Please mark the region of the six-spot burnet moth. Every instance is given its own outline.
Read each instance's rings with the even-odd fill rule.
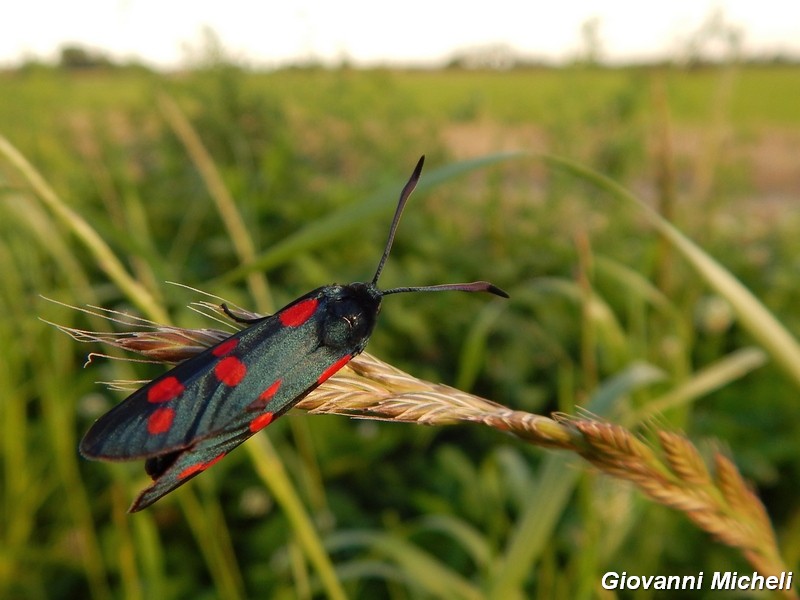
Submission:
[[[145,469],[154,481],[133,503],[129,512],[141,510],[216,463],[237,446],[279,417],[364,350],[375,324],[383,296],[404,292],[443,291],[487,292],[508,298],[504,291],[485,281],[378,290],[377,282],[390,252],[402,211],[420,176],[424,160],[423,155],[401,193],[384,251],[372,280],[368,283],[336,284],[320,287],[295,300],[271,316],[254,319],[241,319],[222,307],[230,317],[249,326],[239,332],[180,364],[135,392],[95,422],[80,442],[80,452],[85,458],[103,460],[145,459]]]

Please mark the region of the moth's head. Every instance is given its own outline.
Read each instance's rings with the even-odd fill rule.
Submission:
[[[326,298],[324,323],[320,330],[323,344],[329,347],[346,349],[350,352],[357,354],[363,350],[374,328],[380,308],[382,294],[374,285],[363,283],[353,283],[348,285],[334,285],[324,289]]]

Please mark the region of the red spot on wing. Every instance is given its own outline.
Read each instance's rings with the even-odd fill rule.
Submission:
[[[247,368],[243,362],[238,358],[234,356],[228,356],[219,361],[214,368],[215,375],[219,381],[231,387],[239,384],[246,374]]]
[[[254,433],[259,431],[264,428],[272,422],[274,418],[274,414],[270,412],[266,412],[254,418],[250,423],[249,427],[250,431]]]
[[[207,469],[214,465],[224,457],[226,453],[224,451],[214,458],[206,462],[202,462],[191,465],[183,469],[178,475],[178,479],[184,479]]]
[[[317,298],[309,298],[293,305],[287,308],[279,314],[280,321],[284,326],[291,327],[296,327],[301,325],[307,321],[315,312],[319,302]]]
[[[162,407],[157,409],[148,417],[147,424],[148,433],[152,435],[160,434],[166,432],[171,428],[175,414],[175,410],[168,407]]]
[[[326,369],[319,377],[317,381],[318,384],[321,384],[337,372],[352,359],[352,355],[345,355],[333,364]]]
[[[282,379],[277,379],[273,384],[268,387],[265,391],[260,394],[259,399],[260,400],[268,401],[273,398],[282,384]]]
[[[282,384],[282,379],[278,379],[265,390],[248,406],[248,410],[260,410],[264,408],[275,395]]]
[[[222,342],[211,350],[211,352],[214,356],[221,357],[229,354],[238,344],[240,340],[232,338]]]
[[[147,392],[147,400],[152,403],[157,403],[169,401],[177,397],[183,392],[185,388],[175,376],[168,376],[156,382]]]

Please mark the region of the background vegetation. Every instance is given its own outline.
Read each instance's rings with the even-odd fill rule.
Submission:
[[[490,279],[512,294],[509,302],[456,294],[388,298],[368,351],[419,377],[451,384],[519,410],[574,413],[602,393],[613,421],[684,432],[703,448],[725,450],[757,489],[771,516],[787,565],[796,566],[800,557],[800,448],[796,380],[774,359],[755,361],[696,393],[685,392],[709,369],[760,343],[725,301],[632,209],[535,156],[553,152],[601,172],[644,198],[738,277],[790,332],[798,332],[798,213],[794,210],[800,182],[800,73],[792,65],[674,67],[408,71],[303,68],[254,74],[211,55],[189,73],[162,75],[138,68],[49,69],[37,65],[0,75],[0,132],[38,171],[56,199],[48,203],[6,151],[0,163],[0,399],[0,594],[5,598],[311,598],[329,594],[281,508],[259,477],[255,455],[276,452],[296,491],[299,509],[310,514],[341,587],[349,597],[593,597],[603,572],[683,574],[752,569],[736,551],[718,544],[678,513],[650,502],[634,489],[564,458],[477,427],[430,428],[297,413],[280,420],[213,469],[141,514],[123,512],[146,480],[140,464],[92,464],[77,457],[77,441],[90,423],[122,397],[95,382],[154,376],[158,367],[105,360],[81,369],[88,350],[38,319],[98,330],[108,325],[40,298],[108,307],[195,328],[210,324],[184,306],[198,296],[164,282],[176,280],[266,313],[320,284],[369,278],[379,256],[398,191],[420,154],[428,155],[422,186],[406,212],[383,286]],[[643,363],[659,375],[623,389],[613,387],[616,377]],[[103,261],[75,226],[78,218],[114,253]],[[128,273],[136,289],[124,289],[112,275],[117,267]],[[242,217],[244,235],[231,233],[234,213]],[[523,520],[528,552],[517,552]],[[240,268],[252,253],[259,271]]]

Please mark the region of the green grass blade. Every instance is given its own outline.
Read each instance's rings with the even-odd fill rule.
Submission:
[[[230,555],[228,551],[229,547],[220,537],[220,532],[225,530],[224,523],[219,518],[219,511],[213,511],[210,506],[205,506],[199,502],[193,489],[187,489],[178,494],[178,499],[186,516],[187,522],[197,540],[197,546],[203,554],[216,590],[216,597],[227,600],[236,600],[244,597],[242,578],[234,559]]]
[[[685,405],[726,385],[741,378],[748,373],[764,365],[767,359],[766,353],[758,348],[749,347],[737,350],[697,372],[689,379],[671,390],[662,396],[651,401],[632,416],[630,423],[637,423],[673,408]]]
[[[582,465],[577,457],[563,453],[548,455],[542,465],[531,500],[522,516],[517,520],[514,531],[510,538],[498,568],[493,574],[487,598],[494,600],[523,597],[521,591],[530,571],[538,560],[552,536],[555,527],[568,503],[570,497],[581,473]]]
[[[607,192],[614,197],[638,208],[658,231],[685,257],[711,288],[728,301],[736,314],[740,323],[762,346],[782,369],[800,387],[800,344],[760,301],[757,297],[717,261],[696,244],[629,191],[611,179],[593,170],[564,158],[545,154],[543,160]]]
[[[300,545],[319,576],[328,597],[334,600],[343,600],[347,598],[330,558],[322,544],[315,527],[272,444],[265,435],[253,436],[245,446],[260,478],[270,491],[285,512]]]
[[[492,555],[489,541],[485,535],[465,520],[452,515],[438,514],[433,514],[424,517],[418,522],[419,531],[434,531],[447,536],[454,541],[466,552],[479,568],[484,569],[491,564]]]
[[[97,231],[59,197],[41,175],[13,145],[0,134],[0,156],[4,156],[28,182],[32,189],[42,201],[58,218],[63,224],[71,230],[93,255],[99,265],[108,276],[149,318],[164,323],[169,322],[166,313],[148,290],[132,277]]]
[[[486,355],[488,338],[495,323],[508,306],[502,302],[491,302],[479,311],[471,326],[463,343],[462,350],[459,357],[459,369],[455,381],[455,387],[464,390],[471,390],[482,368]]]
[[[242,217],[211,155],[203,143],[200,136],[178,105],[173,99],[165,94],[161,94],[158,99],[161,110],[172,130],[181,141],[189,154],[214,202],[221,219],[227,231],[232,244],[241,263],[246,264],[252,262],[255,256],[255,245]],[[248,287],[260,311],[271,311],[273,307],[268,282],[263,272],[251,271],[247,277]]]
[[[335,535],[336,545],[343,548],[364,546],[399,566],[401,572],[407,579],[409,586],[424,591],[424,597],[429,597],[447,599],[480,600],[484,597],[474,583],[463,577],[435,556],[396,534],[389,534],[364,531],[352,531]]]

